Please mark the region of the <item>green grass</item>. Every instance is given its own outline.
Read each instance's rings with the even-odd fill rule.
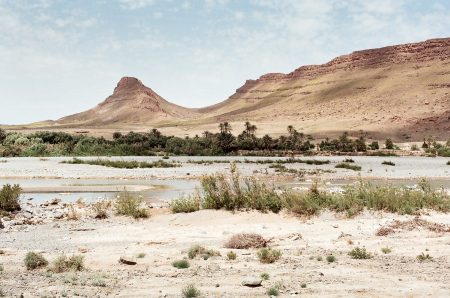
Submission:
[[[382,164],[383,165],[395,166],[395,163],[394,163],[390,161],[383,161]]]
[[[136,219],[141,218],[148,218],[148,213],[146,209],[140,207],[142,203],[142,198],[131,195],[128,191],[124,190],[118,194],[116,201],[115,210],[116,208],[116,214],[128,216],[132,217]]]
[[[266,280],[265,281],[270,279],[270,275],[267,273],[261,273],[261,274],[260,276],[262,280]]]
[[[48,265],[48,261],[44,258],[42,254],[33,252],[28,252],[25,257],[24,261],[25,267],[26,265],[27,270],[31,270],[38,269],[44,267]]]
[[[372,258],[372,255],[364,248],[362,248],[356,247],[347,254],[353,259],[368,259]]]
[[[188,261],[184,259],[182,260],[177,260],[172,263],[172,266],[178,269],[185,269],[190,267],[190,265]]]
[[[131,169],[138,168],[167,168],[178,167],[179,165],[175,163],[171,162],[167,162],[163,160],[160,160],[152,162],[148,162],[128,161],[120,160],[118,161],[102,159],[92,160],[83,160],[78,158],[74,158],[71,160],[63,161],[60,163],[73,164],[81,164],[96,165],[108,167],[119,168]]]
[[[232,251],[231,251],[227,253],[227,259],[230,260],[235,260],[237,257],[236,253]]]
[[[338,164],[334,167],[337,168],[349,169],[355,171],[361,171],[361,166],[351,164],[343,162]]]
[[[420,262],[431,261],[434,259],[428,254],[426,254],[422,252],[421,254],[416,257],[416,259]]]
[[[169,205],[170,208],[173,213],[188,213],[198,211],[200,208],[200,198],[197,197],[199,196],[190,195],[192,196],[185,197],[181,197],[170,202]]]
[[[215,256],[220,256],[220,252],[215,250],[210,249],[206,249],[205,247],[198,245],[193,245],[188,251],[188,255],[189,259],[193,259],[197,257],[197,256],[201,256],[202,258],[207,259],[210,257]]]
[[[279,259],[282,255],[281,251],[270,248],[261,248],[257,253],[258,258],[261,263],[270,264],[268,263],[273,263]]]
[[[381,250],[383,253],[384,254],[388,254],[392,252],[392,249],[388,247],[382,247]]]
[[[326,258],[327,262],[331,263],[336,262],[336,257],[332,255],[328,255]]]
[[[193,284],[189,284],[191,285],[188,285],[182,289],[182,297],[185,298],[194,298],[199,297],[201,293],[200,292]]]

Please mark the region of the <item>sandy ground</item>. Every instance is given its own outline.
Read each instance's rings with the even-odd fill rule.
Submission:
[[[188,163],[189,160],[238,160],[243,162],[236,164],[242,175],[247,176],[258,175],[262,177],[266,174],[271,175],[275,174],[275,170],[269,168],[270,164],[260,164],[244,163],[244,159],[253,160],[264,160],[268,159],[277,160],[281,158],[249,157],[172,157],[168,160],[180,163],[181,167],[169,168],[121,169],[82,164],[63,164],[59,162],[72,159],[65,157],[54,157],[45,159],[35,158],[2,158],[8,162],[0,163],[0,178],[88,178],[147,179],[151,178],[164,179],[170,179],[179,178],[188,179],[206,174],[220,172],[229,172],[229,163],[197,164]],[[300,170],[313,170],[318,169],[328,171],[319,175],[324,179],[336,180],[341,179],[358,179],[359,177],[375,179],[410,179],[423,177],[432,178],[450,179],[450,166],[446,165],[448,158],[436,157],[384,157],[354,156],[350,157],[342,156],[322,156],[320,157],[298,157],[302,159],[330,160],[330,164],[318,165],[308,165],[303,163],[283,164],[288,168]],[[335,166],[347,158],[352,158],[356,164],[362,167],[362,171],[354,171],[346,169],[336,169]],[[102,159],[122,160],[153,161],[159,160],[159,157],[102,157]],[[386,160],[394,162],[396,166],[388,166],[380,164]],[[82,159],[96,159],[99,157],[84,157]]]
[[[4,270],[0,275],[0,288],[8,295],[17,296],[23,293],[25,297],[61,296],[104,297],[179,297],[184,286],[193,283],[201,292],[203,297],[265,297],[268,288],[278,283],[282,285],[281,296],[316,297],[448,297],[450,293],[450,233],[437,233],[421,229],[410,231],[402,230],[387,236],[375,236],[376,230],[394,219],[406,220],[413,217],[376,213],[366,213],[352,219],[341,218],[329,213],[310,219],[299,219],[286,214],[264,214],[256,212],[231,212],[206,210],[188,214],[170,214],[163,209],[153,209],[153,215],[148,219],[138,221],[120,217],[98,220],[87,218],[77,221],[60,220],[52,223],[34,226],[24,226],[17,231],[0,232],[1,248],[4,252],[0,257]],[[26,252],[31,250],[42,251],[47,259],[52,260],[62,253],[70,254],[77,253],[80,248],[88,251],[84,255],[87,269],[83,272],[52,274],[43,270],[27,271],[22,263]],[[270,246],[281,250],[283,254],[280,260],[272,264],[261,264],[257,258],[255,249],[235,250],[238,259],[232,261],[226,260],[226,253],[230,250],[223,247],[224,242],[234,233],[255,232],[272,239]],[[218,250],[223,256],[191,260],[189,269],[177,269],[171,266],[172,261],[186,257],[186,251],[195,244]],[[375,256],[367,260],[353,260],[346,253],[356,246],[364,247]],[[262,273],[269,273],[270,279],[263,282],[261,287],[250,288],[240,285],[247,277],[257,277]],[[421,217],[429,221],[450,224],[450,215],[433,213]],[[135,258],[137,266],[122,265],[117,262],[121,256],[135,256],[139,253],[145,253],[145,258]],[[420,263],[415,257],[423,252],[430,254],[434,260]],[[325,259],[330,253],[337,257],[337,262],[328,263]],[[384,254],[379,250],[383,247],[392,247],[392,253]],[[106,287],[95,286],[95,281],[101,279],[106,283]],[[322,262],[316,259],[322,255]]]

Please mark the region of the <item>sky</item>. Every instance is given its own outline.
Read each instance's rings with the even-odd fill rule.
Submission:
[[[109,96],[122,76],[134,76],[167,100],[186,107],[203,107],[226,99],[248,79],[255,79],[266,73],[275,72],[288,73],[303,65],[324,63],[337,56],[357,50],[450,36],[450,1],[446,0],[366,0],[124,0],[0,0],[0,124],[20,124],[49,119],[55,119],[91,108]]]

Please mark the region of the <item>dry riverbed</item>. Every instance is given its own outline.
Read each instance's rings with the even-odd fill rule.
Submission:
[[[79,206],[79,220],[70,220],[66,217],[48,219],[36,225],[16,224],[0,231],[0,263],[4,266],[0,276],[0,288],[6,296],[43,297],[107,297],[180,297],[183,287],[193,283],[204,297],[267,297],[266,291],[271,287],[279,286],[280,296],[316,297],[320,296],[349,297],[448,297],[450,293],[450,233],[441,227],[428,226],[410,216],[366,212],[350,220],[327,212],[318,217],[302,219],[283,213],[235,212],[204,210],[187,214],[171,214],[167,208],[153,208],[149,219],[135,220],[110,214],[109,218],[101,220],[92,218],[90,208]],[[52,273],[44,269],[26,270],[23,260],[28,251],[41,252],[50,262],[63,253],[68,255],[79,254],[84,256],[86,269],[80,272]],[[257,233],[270,240],[269,246],[282,252],[281,258],[271,264],[261,264],[257,257],[257,249],[224,249],[224,244],[234,233]],[[171,265],[173,261],[187,258],[188,249],[197,244],[220,252],[221,256],[213,256],[206,260],[198,257],[190,261],[190,267],[186,269],[177,269]],[[419,217],[429,223],[450,224],[450,215],[431,212]],[[369,259],[352,259],[347,253],[357,247],[365,247],[373,257]],[[259,280],[262,273],[268,273],[270,279],[262,281],[261,286],[252,288],[241,285],[244,280]],[[396,219],[400,221],[391,233],[384,236],[376,236],[378,228],[392,224]],[[41,208],[68,211],[61,203],[55,202]],[[118,264],[121,256],[136,261],[136,265]],[[416,257],[422,253],[431,255],[431,260],[419,261]],[[227,260],[227,253],[232,250],[237,254],[236,260]],[[336,256],[336,262],[327,262],[328,255]],[[392,252],[384,254],[380,248],[390,248]]]

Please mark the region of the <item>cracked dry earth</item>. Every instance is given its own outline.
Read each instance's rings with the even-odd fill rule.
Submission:
[[[4,265],[0,276],[0,288],[5,296],[24,297],[180,297],[183,287],[192,283],[200,290],[202,297],[267,297],[266,290],[275,285],[280,285],[280,296],[315,297],[319,296],[336,297],[450,297],[450,233],[430,231],[426,229],[399,230],[386,236],[376,236],[377,229],[396,220],[407,220],[413,217],[381,213],[366,213],[351,219],[344,218],[328,213],[309,219],[301,219],[282,213],[236,212],[205,210],[187,214],[170,214],[168,210],[154,210],[150,219],[136,220],[114,216],[104,220],[97,220],[86,217],[76,221],[59,220],[41,225],[24,226],[7,232],[0,230],[0,264]],[[237,260],[227,260],[226,255],[231,249],[224,248],[224,243],[232,234],[242,232],[258,233],[271,240],[270,246],[283,252],[281,258],[273,264],[263,264],[258,261],[256,249],[233,250],[237,255]],[[22,262],[27,251],[40,251],[50,262],[62,253],[69,255],[81,253],[85,258],[86,269],[80,272],[51,273],[44,269],[27,271]],[[219,251],[221,256],[189,260],[191,266],[186,269],[175,269],[171,262],[187,257],[187,249],[196,244]],[[370,260],[356,260],[349,257],[348,252],[356,247],[364,247],[374,256]],[[427,221],[450,225],[450,214],[432,213],[421,217]],[[270,278],[262,282],[260,287],[251,288],[241,285],[244,279],[260,277],[261,273],[268,273]],[[118,259],[123,256],[132,258],[138,263],[134,265],[119,264]],[[432,256],[433,260],[421,262],[415,257],[423,252]],[[381,247],[389,247],[393,251],[387,255],[381,252]],[[336,262],[328,263],[326,257],[331,254],[336,257]],[[146,254],[142,259],[136,256],[141,253]]]

